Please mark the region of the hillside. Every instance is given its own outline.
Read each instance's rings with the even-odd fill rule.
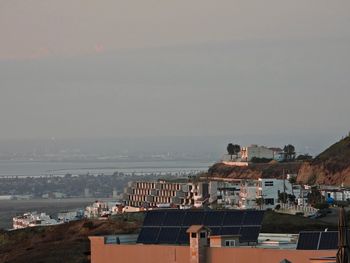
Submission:
[[[335,185],[339,185],[350,186],[350,138],[348,135],[347,137],[334,144],[327,149],[316,157],[312,162],[303,164],[299,171],[297,179],[299,182],[307,184],[318,184]]]
[[[113,220],[95,221],[88,220],[73,222],[56,226],[32,228],[25,229],[8,232],[0,230],[0,263],[25,263],[29,262],[34,263],[86,263],[90,262],[90,244],[88,236],[134,233],[138,232],[142,223],[143,217],[143,213],[134,213],[131,215],[123,215]],[[272,211],[266,211],[262,225],[262,232],[275,233],[298,233],[303,230],[321,230],[327,228],[332,229],[336,229],[336,224],[328,223],[298,216],[283,214],[279,214]]]
[[[288,173],[298,173],[299,170],[303,162],[298,162],[280,163],[274,162],[276,163],[257,164],[253,164],[247,167],[242,167],[232,166],[226,165],[222,163],[217,163],[210,167],[207,174],[211,177],[218,177],[240,179],[247,179],[270,178],[280,178],[283,176],[283,172]]]
[[[55,226],[30,228],[12,231],[8,232],[0,230],[0,263],[24,263],[28,262],[35,263],[81,263],[90,262],[90,242],[87,236],[98,235],[127,234],[137,232],[142,222],[142,213],[139,218],[130,218],[123,216],[113,220],[97,221],[86,220],[73,222]]]

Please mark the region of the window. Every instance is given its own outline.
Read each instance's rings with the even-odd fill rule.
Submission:
[[[196,233],[191,233],[191,237],[194,238],[198,237],[197,236]]]
[[[266,205],[274,205],[274,199],[272,198],[266,198],[265,200],[264,198],[265,204]]]
[[[201,232],[200,234],[200,238],[206,238],[206,233],[205,232]]]
[[[225,246],[228,247],[235,247],[235,240],[226,240],[225,242]]]
[[[273,181],[265,181],[264,185],[267,186],[273,186],[273,184],[274,186]]]

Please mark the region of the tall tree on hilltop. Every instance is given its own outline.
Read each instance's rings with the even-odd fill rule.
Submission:
[[[230,156],[231,156],[231,160],[232,160],[232,156],[238,154],[240,151],[240,145],[236,144],[229,143],[227,147],[227,151]]]
[[[289,144],[287,145],[285,145],[283,150],[287,160],[294,160],[295,158],[295,147],[293,145]]]

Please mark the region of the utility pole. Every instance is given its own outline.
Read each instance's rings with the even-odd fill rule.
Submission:
[[[285,199],[287,199],[286,196],[286,191],[285,178],[286,180],[285,175],[285,171],[283,168],[283,194],[284,202],[285,204],[287,200]]]

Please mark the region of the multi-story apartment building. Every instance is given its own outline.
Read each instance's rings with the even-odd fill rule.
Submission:
[[[257,200],[258,181],[256,180],[242,180],[241,182],[239,195],[239,199],[238,206],[243,209],[252,208],[258,207],[257,206],[256,198]]]
[[[273,208],[279,201],[279,194],[284,192],[289,195],[290,194],[299,197],[300,193],[300,188],[293,188],[292,184],[288,180],[269,178],[271,179],[265,179],[260,178],[257,180],[242,180],[241,185],[240,192],[239,197],[240,195],[239,206],[242,208]]]
[[[128,187],[124,191],[124,200],[127,206],[140,207],[158,207],[163,205],[186,206],[194,206],[199,207],[206,203],[210,203],[216,201],[217,191],[217,182],[205,182],[201,181],[195,182],[179,182],[159,181],[153,182],[139,181],[137,182],[129,182]]]
[[[239,201],[240,185],[241,180],[237,179],[234,181],[220,181],[216,182],[218,183],[217,203],[226,207],[236,207]]]

